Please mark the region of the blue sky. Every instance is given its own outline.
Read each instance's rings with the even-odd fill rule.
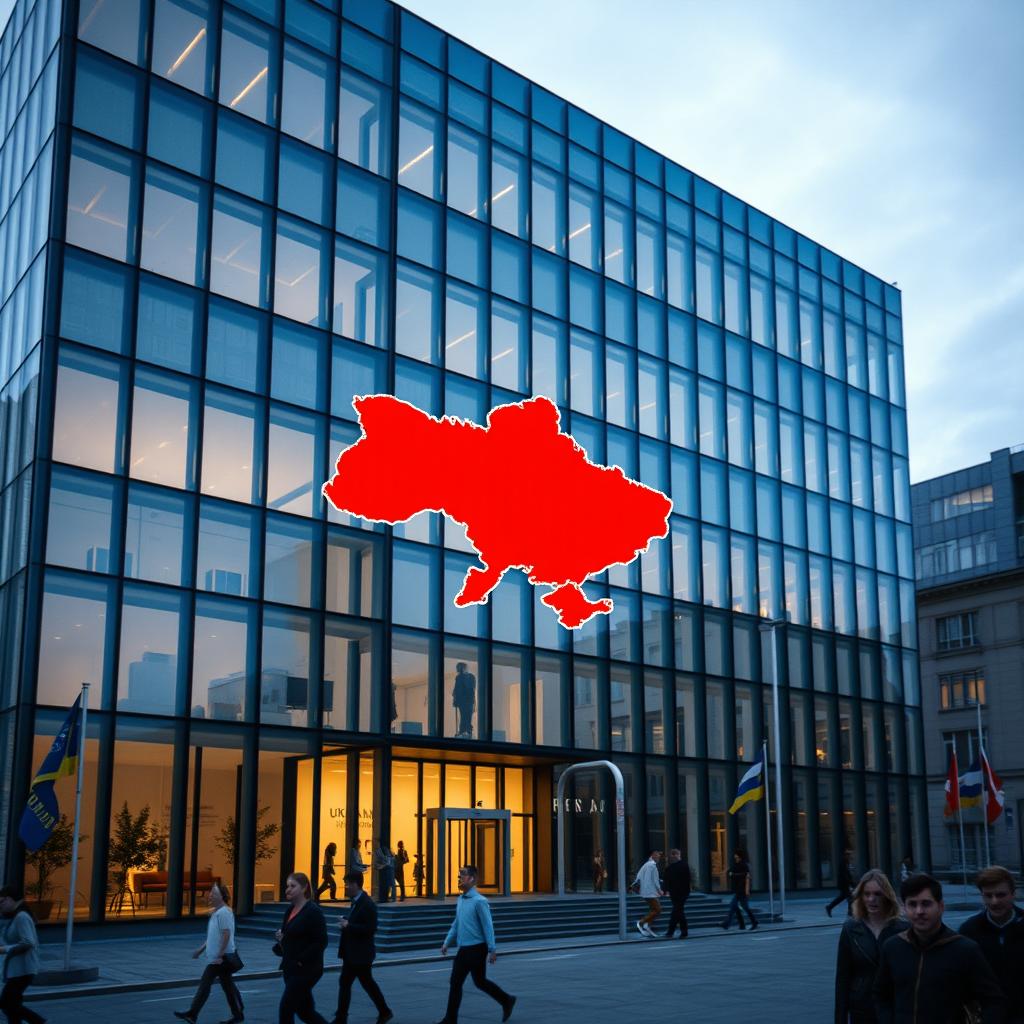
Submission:
[[[992,450],[1024,442],[1024,61],[1024,5],[1013,0],[988,0],[978,4],[933,0],[842,2],[838,0],[727,0],[699,3],[682,0],[519,0],[514,5],[468,0],[409,0],[405,6],[899,287],[903,293],[912,477],[915,481],[983,461]],[[0,22],[5,21],[12,0],[0,0]]]

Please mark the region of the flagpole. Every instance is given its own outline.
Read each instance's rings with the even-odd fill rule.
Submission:
[[[988,783],[986,767],[986,758],[982,735],[981,702],[976,693],[977,724],[979,749],[979,765],[981,769],[982,785],[982,825],[985,843],[986,868],[991,865],[991,858],[989,841],[988,818],[988,798],[987,789]]]
[[[953,748],[954,758],[958,770],[954,773],[956,777],[956,801],[961,853],[961,862],[965,901],[967,898],[967,876],[965,846],[961,804],[960,795],[959,764],[957,753],[955,734],[953,736]]]
[[[769,893],[770,907],[770,920],[775,921],[774,904],[773,863],[771,840],[771,827],[767,756],[767,739],[765,738],[762,745],[762,784],[764,791],[766,826],[766,837]]]
[[[83,779],[86,747],[86,731],[89,683],[83,683],[80,725],[78,741],[78,758],[76,792],[75,815],[72,851],[70,886],[67,917],[64,962],[64,971],[71,971],[71,949],[73,933],[74,910],[77,882],[78,856]]]

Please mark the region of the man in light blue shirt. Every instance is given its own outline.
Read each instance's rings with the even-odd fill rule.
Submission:
[[[508,994],[486,977],[486,965],[497,962],[496,944],[490,909],[487,900],[476,890],[477,868],[468,864],[459,870],[458,883],[461,894],[457,902],[455,918],[441,948],[442,956],[447,956],[449,947],[455,944],[458,948],[451,973],[449,997],[445,1017],[437,1024],[456,1024],[464,984],[467,976],[471,976],[476,987],[490,996],[503,1007],[502,1022],[509,1020],[517,997]]]

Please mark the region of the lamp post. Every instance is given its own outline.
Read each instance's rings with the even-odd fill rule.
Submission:
[[[777,628],[787,624],[785,619],[771,619],[759,624],[760,631],[771,633],[772,692],[773,696],[773,750],[775,765],[775,793],[777,846],[779,870],[780,916],[784,919],[786,886],[785,881],[786,864],[783,831],[783,818],[781,764],[780,712],[777,638]]]

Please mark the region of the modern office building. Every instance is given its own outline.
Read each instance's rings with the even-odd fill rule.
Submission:
[[[731,848],[750,849],[757,889],[767,887],[763,804],[727,815],[737,782],[773,728],[767,619],[778,619],[784,815],[789,886],[829,886],[844,844],[860,866],[929,860],[917,671],[900,293],[889,285],[397,6],[378,0],[19,0],[0,46],[3,448],[2,653],[3,862],[20,879],[25,851],[15,836],[30,779],[84,681],[90,684],[79,908],[92,919],[195,913],[211,876],[234,880],[240,908],[277,897],[289,869],[316,873],[324,846],[336,843],[338,864],[402,840],[432,894],[454,886],[435,858],[443,829],[449,851],[480,861],[485,891],[550,891],[555,883],[555,780],[571,763],[612,757],[625,775],[630,870],[654,847],[682,846],[703,889],[722,888]],[[358,437],[352,395],[389,391],[430,412],[484,421],[491,406],[547,394],[590,456],[671,495],[671,534],[636,562],[592,581],[587,592],[614,597],[614,611],[568,633],[518,572],[509,574],[484,606],[456,609],[451,599],[474,556],[463,531],[431,513],[392,529],[336,514],[320,496],[338,453]],[[569,883],[589,888],[594,849],[604,849],[614,879],[614,792],[602,774],[572,781],[568,833]],[[52,874],[54,915],[67,905],[67,865]],[[439,810],[475,810],[477,819],[445,821]],[[473,706],[454,707],[457,675]],[[65,778],[57,790],[70,814],[73,788]]]
[[[988,462],[922,482],[912,487],[912,501],[920,643],[922,700],[931,843],[935,865],[961,873],[961,851],[957,817],[944,817],[944,786],[955,741],[961,775],[979,755],[978,714],[980,703],[981,735],[989,761],[1004,785],[1005,812],[989,827],[988,851],[992,861],[1020,871],[1024,865],[1020,823],[1024,808],[1024,600],[1024,446],[992,452]],[[985,863],[986,849],[980,808],[963,811],[966,865],[971,871]]]

